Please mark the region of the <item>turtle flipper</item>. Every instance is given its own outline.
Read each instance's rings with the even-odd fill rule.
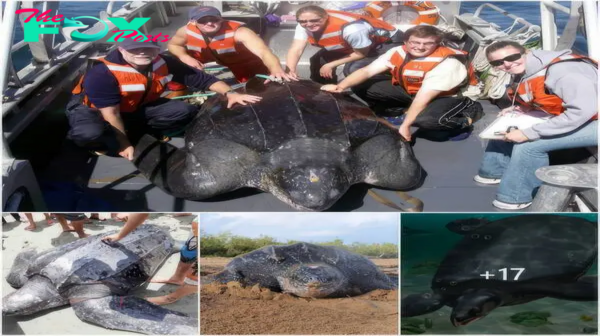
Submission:
[[[241,188],[246,186],[248,171],[260,164],[258,154],[247,147],[236,143],[223,140],[213,139],[204,140],[199,143],[187,143],[186,149],[178,149],[169,143],[160,143],[149,135],[144,135],[136,145],[134,162],[140,171],[145,176],[155,185],[176,197],[192,200],[202,200]]]
[[[35,248],[28,248],[23,250],[18,254],[13,262],[11,269],[9,273],[6,278],[7,283],[14,288],[21,288],[25,284],[28,279],[25,275],[29,267],[32,260],[34,260],[38,253]]]
[[[414,155],[412,148],[409,143],[392,134],[384,134],[372,138],[360,145],[356,150],[354,154],[356,162],[355,167],[363,167],[357,168],[356,175],[357,180],[363,182],[376,186],[396,190],[407,190],[415,188],[422,184],[425,178],[425,173],[419,162]],[[390,150],[382,151],[381,148],[389,148]]]
[[[198,333],[198,319],[179,312],[167,309],[149,302],[143,299],[132,296],[110,296],[76,302],[71,304],[76,315],[83,321],[89,322],[110,329],[131,331],[145,334],[164,335],[192,335]]]
[[[439,309],[445,305],[445,301],[441,295],[432,293],[425,293],[421,294],[412,294],[405,297],[401,299],[401,317],[410,317],[422,315],[433,312]]]
[[[212,275],[206,276],[204,281],[202,281],[202,284],[206,284],[214,282],[222,283],[225,284],[232,281],[242,282],[244,277],[238,272],[237,271],[233,271],[229,269],[225,269],[225,270],[219,273]]]
[[[29,315],[47,309],[57,307],[68,304],[68,300],[64,298],[56,291],[55,286],[51,283],[49,279],[41,276],[32,276],[20,289],[5,296],[2,301],[2,314],[8,316],[14,316]]]
[[[598,280],[597,276],[583,276],[576,281],[571,283],[558,284],[556,283],[550,283],[536,286],[538,291],[542,291],[546,296],[558,299],[577,301],[598,301]]]

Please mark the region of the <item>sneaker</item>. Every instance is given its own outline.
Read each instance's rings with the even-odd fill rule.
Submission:
[[[501,179],[490,178],[486,178],[479,176],[481,175],[477,175],[474,177],[474,181],[476,181],[476,182],[488,185],[492,185],[499,184],[501,181]]]
[[[529,207],[532,203],[533,202],[523,203],[519,203],[515,204],[511,203],[507,203],[496,200],[494,200],[492,204],[497,208],[505,210],[520,210]]]

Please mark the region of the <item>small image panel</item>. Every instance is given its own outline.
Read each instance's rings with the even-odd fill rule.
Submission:
[[[201,289],[200,302],[201,334],[261,334],[265,335],[308,334],[322,335],[337,334],[398,335],[398,243],[399,215],[392,213],[346,214],[334,213],[212,213],[201,215],[200,236],[200,259]]]
[[[2,240],[3,275],[2,290],[2,334],[85,335],[114,334],[197,335],[198,331],[197,238],[197,216],[190,213],[167,214],[163,213],[47,213],[3,213]]]
[[[403,214],[401,227],[401,334],[597,334],[598,315],[597,246],[597,214]]]

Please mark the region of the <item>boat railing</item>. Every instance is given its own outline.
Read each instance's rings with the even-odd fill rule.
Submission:
[[[527,41],[539,35],[541,27],[532,23],[525,19],[507,11],[498,6],[488,3],[484,3],[477,8],[473,13],[465,13],[454,16],[455,20],[454,25],[460,28],[477,44],[469,48],[476,48],[472,50],[475,55],[475,50],[480,47],[484,47],[496,40],[505,39]],[[508,28],[504,29],[494,22],[488,21],[481,16],[485,9],[490,9],[503,15],[513,20],[513,23]]]
[[[505,31],[509,36],[514,36],[526,32],[529,28],[533,26],[533,24],[523,18],[511,13],[510,13],[503,9],[493,4],[485,3],[478,7],[474,13],[473,12],[473,17],[480,18],[482,12],[485,8],[489,8],[506,16],[514,20],[512,25]],[[516,24],[521,24],[522,26],[515,30],[514,28],[518,25]],[[500,27],[494,27],[498,29]]]
[[[20,21],[21,26],[30,13],[16,14],[17,9],[28,8],[34,8],[35,3],[31,1],[8,1],[3,14],[2,31],[8,35],[1,43],[2,48],[0,62],[0,86],[3,92],[2,111],[3,123],[7,117],[14,117],[3,131],[3,158],[10,158],[11,154],[7,146],[48,104],[62,90],[50,90],[37,105],[33,106],[26,100],[46,81],[68,65],[76,58],[88,58],[93,56],[94,47],[105,45],[112,34],[108,34],[103,38],[93,42],[80,42],[65,38],[65,42],[58,42],[54,35],[50,34],[40,36],[39,42],[27,42],[23,40],[12,44],[16,23]],[[109,1],[107,5],[106,11],[100,11],[99,18],[104,22],[97,22],[82,33],[93,34],[102,31],[105,23],[111,31],[116,26],[107,19],[113,17],[124,18],[129,21],[136,17],[150,17],[149,21],[140,28],[141,33],[147,34],[155,27],[161,27],[169,24],[169,16],[176,15],[176,4],[172,2],[138,1],[131,2],[113,12],[114,1]],[[32,62],[21,69],[16,68],[12,59],[24,48],[29,48],[32,55]],[[57,15],[60,2],[42,1],[40,13],[50,9],[50,17]],[[61,26],[59,30],[63,37],[66,33]],[[83,62],[79,72],[85,70],[85,62]],[[74,77],[70,76],[64,80],[65,84]],[[26,111],[22,107],[23,103],[28,103]]]
[[[596,1],[574,1],[570,2],[570,8],[553,1],[544,0],[540,2],[542,30],[543,50],[555,50],[568,49],[572,48],[576,38],[577,32],[582,14],[584,21],[584,29],[589,56],[597,60],[600,55],[600,47],[592,41],[597,41],[599,37],[598,12],[598,6]],[[558,29],[556,23],[556,17],[557,11],[567,14],[569,18],[566,25],[561,34],[558,33]]]

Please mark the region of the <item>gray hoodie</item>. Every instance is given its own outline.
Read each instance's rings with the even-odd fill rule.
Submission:
[[[592,65],[582,62],[564,62],[550,66],[546,74],[545,85],[549,93],[555,94],[563,100],[565,112],[546,121],[521,131],[531,140],[563,134],[576,129],[591,119],[598,111],[598,69]],[[571,53],[571,50],[551,51],[534,50],[526,54],[526,70],[522,81],[533,75],[557,57]]]

